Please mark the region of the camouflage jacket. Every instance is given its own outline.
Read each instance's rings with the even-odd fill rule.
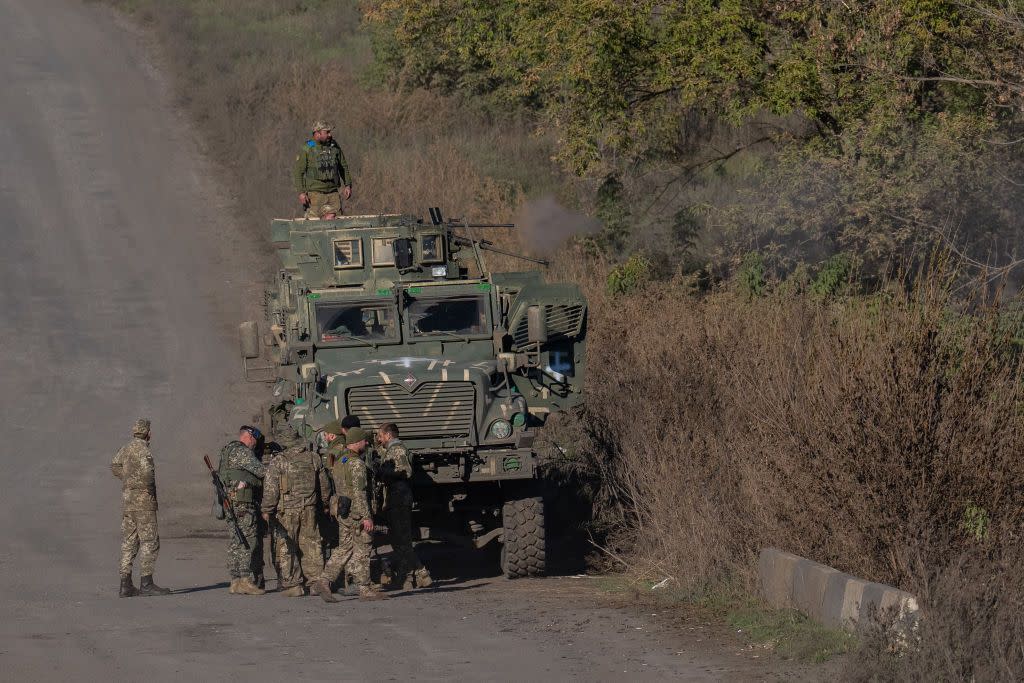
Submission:
[[[306,192],[329,193],[338,191],[342,187],[352,185],[352,177],[344,155],[337,143],[333,139],[324,144],[310,139],[303,145],[296,157],[293,169],[293,181],[296,192]]]
[[[350,450],[346,449],[335,463],[332,469],[332,474],[337,495],[347,497],[352,501],[349,514],[345,521],[352,522],[358,522],[371,516],[368,494],[368,481],[367,466],[360,455]]]
[[[413,497],[410,482],[413,473],[410,459],[407,449],[399,439],[393,439],[388,444],[383,454],[379,467],[379,476],[386,484],[386,494],[384,508],[411,507],[413,503]]]
[[[127,511],[141,511],[156,510],[158,506],[155,483],[155,468],[153,459],[147,440],[136,438],[118,450],[111,463],[111,469],[115,477],[122,481],[123,495],[122,493],[123,509]]]
[[[344,436],[340,436],[328,444],[324,452],[326,460],[326,466],[329,468],[333,468],[334,463],[346,452],[346,447],[344,443]]]
[[[273,515],[279,510],[290,509],[299,509],[314,505],[319,501],[325,499],[330,486],[326,471],[322,466],[320,456],[301,447],[294,447],[279,454],[272,459],[265,476],[261,512]]]
[[[221,451],[218,472],[233,503],[253,504],[257,497],[256,489],[262,486],[262,482],[266,469],[250,448],[236,440],[227,444]],[[237,489],[238,482],[243,482],[247,485],[241,489]]]

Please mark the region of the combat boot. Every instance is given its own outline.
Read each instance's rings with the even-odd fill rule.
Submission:
[[[387,599],[388,597],[386,594],[382,593],[370,585],[359,586],[359,599],[362,600],[371,601]]]
[[[237,594],[237,586],[239,579],[233,578],[230,583],[229,590],[229,594]]]
[[[258,587],[250,577],[244,577],[237,580],[235,587],[235,593],[245,595],[261,595],[265,594],[265,590]]]
[[[402,590],[407,591],[414,590],[416,586],[415,583],[414,576],[410,574],[404,581],[402,586]]]
[[[153,582],[152,575],[141,576],[138,594],[142,596],[154,596],[167,595],[171,593],[170,590],[159,586]]]
[[[125,576],[121,576],[121,579],[119,593],[119,597],[125,598],[126,597],[132,597],[139,594],[133,584],[132,577],[130,574]]]
[[[429,572],[424,566],[414,572],[416,586],[419,588],[428,588],[434,583]]]
[[[282,596],[287,597],[301,597],[305,596],[305,591],[302,585],[295,585],[285,589],[281,593]]]
[[[324,601],[330,603],[335,603],[339,600],[332,594],[330,583],[325,579],[321,579],[317,581],[317,592]]]

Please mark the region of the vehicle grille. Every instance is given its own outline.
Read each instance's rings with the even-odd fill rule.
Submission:
[[[475,391],[472,382],[424,382],[411,394],[401,386],[394,384],[350,388],[347,395],[348,413],[359,417],[363,428],[376,428],[388,422],[397,423],[402,438],[415,438],[449,436],[467,436],[471,434],[474,415]]]
[[[584,315],[584,305],[580,304],[567,305],[563,304],[549,304],[544,306],[545,312],[548,336],[551,341],[575,336],[579,334]],[[515,346],[521,348],[529,342],[527,316],[523,315],[513,333],[513,339]]]

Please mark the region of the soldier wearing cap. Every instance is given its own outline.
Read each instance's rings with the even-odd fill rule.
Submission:
[[[378,474],[385,484],[385,501],[383,506],[389,525],[389,535],[393,552],[393,567],[396,581],[401,580],[405,590],[430,587],[433,582],[430,573],[422,564],[415,553],[412,542],[412,516],[413,494],[410,484],[413,472],[408,450],[399,438],[399,427],[394,423],[385,423],[378,428],[377,441],[383,451]]]
[[[353,578],[358,588],[360,598],[370,600],[387,597],[371,586],[370,574],[371,533],[374,527],[369,501],[367,467],[362,456],[367,447],[369,436],[362,428],[352,427],[346,434],[346,448],[334,465],[332,473],[337,493],[331,500],[331,512],[339,521],[339,545],[332,554],[319,578],[316,590],[325,602],[337,602],[332,592],[331,584],[337,581],[343,571]]]
[[[157,500],[155,482],[155,466],[149,446],[150,438],[150,420],[141,418],[133,424],[131,441],[117,451],[111,463],[112,474],[122,481],[122,538],[120,569],[120,597],[131,597],[137,595],[165,595],[171,591],[153,583],[153,573],[160,546],[157,519]],[[136,591],[132,579],[132,566],[137,555],[140,561],[140,587]]]
[[[266,470],[262,462],[256,457],[254,449],[262,435],[256,427],[243,425],[236,440],[229,442],[221,451],[218,472],[230,499],[236,520],[245,540],[245,545],[239,541],[234,531],[232,522],[228,519],[229,542],[227,556],[227,566],[231,581],[229,592],[233,594],[258,595],[265,593],[255,582],[254,571],[258,529],[257,520],[259,514],[256,503]]]
[[[344,435],[346,430],[338,420],[332,420],[323,427],[323,438],[326,445],[321,454],[321,458],[324,469],[328,473],[329,487],[325,494],[325,500],[329,501],[335,492],[335,485],[330,475],[331,469],[345,448],[345,442]],[[338,525],[337,521],[327,510],[322,508],[319,515],[319,527],[323,541],[325,561],[329,558],[333,551],[338,545],[339,538]]]
[[[331,126],[323,121],[317,121],[312,128],[312,139],[306,141],[297,154],[293,169],[293,182],[300,202],[306,209],[305,218],[332,220],[342,213],[342,199],[348,200],[352,192],[352,177],[344,155],[331,133]]]

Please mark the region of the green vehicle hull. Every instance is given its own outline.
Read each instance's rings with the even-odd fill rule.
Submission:
[[[270,233],[282,265],[274,287],[267,292],[267,332],[261,339],[255,322],[241,324],[242,363],[248,377],[273,383],[266,413],[274,428],[312,440],[325,422],[354,414],[370,429],[394,421],[413,457],[416,525],[423,538],[439,538],[481,546],[502,542],[503,570],[511,577],[543,573],[546,563],[544,504],[537,483],[540,473],[533,442],[550,415],[579,405],[583,397],[587,304],[575,285],[545,283],[540,272],[489,273],[482,252],[491,244],[472,235],[479,227],[454,223],[425,223],[410,215],[349,216],[333,221],[274,220]]]

